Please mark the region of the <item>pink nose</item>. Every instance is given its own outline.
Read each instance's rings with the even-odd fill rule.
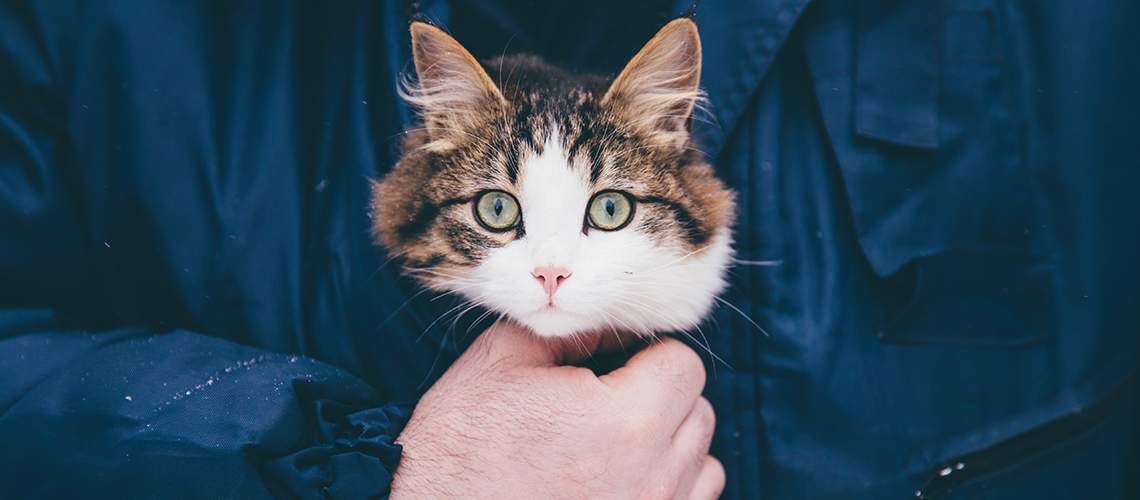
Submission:
[[[553,301],[553,296],[558,288],[571,274],[569,270],[563,267],[557,266],[539,266],[534,269],[532,274],[544,288],[551,302]]]

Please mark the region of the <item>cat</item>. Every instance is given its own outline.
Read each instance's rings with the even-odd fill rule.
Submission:
[[[405,132],[402,156],[390,172],[372,186],[371,212],[374,235],[418,282],[431,290],[453,293],[523,325],[544,338],[610,331],[646,336],[689,330],[701,323],[725,285],[725,272],[733,258],[731,233],[736,195],[717,178],[691,140],[690,124],[694,110],[703,102],[700,87],[701,48],[696,24],[687,17],[667,23],[613,79],[568,73],[530,55],[511,55],[480,64],[463,46],[439,27],[416,21],[410,27],[416,80],[405,81],[400,93],[418,112],[423,126]]]

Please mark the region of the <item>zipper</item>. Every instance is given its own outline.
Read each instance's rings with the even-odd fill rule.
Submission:
[[[934,471],[913,494],[915,499],[928,500],[940,497],[973,480],[1011,467],[1030,457],[1085,433],[1107,418],[1123,399],[1133,391],[1135,375],[1132,375],[1109,395],[1090,405],[1064,415],[1047,423],[978,451],[967,454],[945,463]]]

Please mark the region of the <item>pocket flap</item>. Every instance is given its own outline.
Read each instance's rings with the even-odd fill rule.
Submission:
[[[939,92],[939,11],[923,2],[900,2],[892,0],[863,0],[858,4],[856,41],[854,126],[857,134],[899,145],[920,148],[937,148],[939,144],[938,110]]]
[[[910,261],[953,249],[998,249],[1029,251],[1038,223],[1035,208],[1040,195],[1032,172],[1025,167],[1021,117],[1001,58],[975,60],[970,54],[1006,52],[997,39],[989,35],[1001,24],[988,7],[973,15],[943,12],[923,1],[864,0],[844,7],[861,9],[812,26],[805,32],[804,45],[823,120],[845,184],[859,241],[874,271],[881,276],[891,276]]]

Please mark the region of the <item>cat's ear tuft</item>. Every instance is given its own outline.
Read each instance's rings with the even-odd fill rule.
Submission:
[[[697,26],[690,18],[679,18],[667,24],[636,54],[610,86],[603,98],[602,104],[612,106],[616,111],[652,137],[674,145],[683,145],[688,137],[688,123],[695,107],[702,97],[699,84],[701,65],[701,46]]]
[[[421,21],[414,21],[410,25],[412,51],[417,77],[416,82],[406,82],[402,89],[402,95],[409,103],[418,108],[434,141],[447,141],[449,137],[465,127],[471,126],[480,114],[493,107],[506,104],[502,94],[475,58],[456,40],[440,28]]]

